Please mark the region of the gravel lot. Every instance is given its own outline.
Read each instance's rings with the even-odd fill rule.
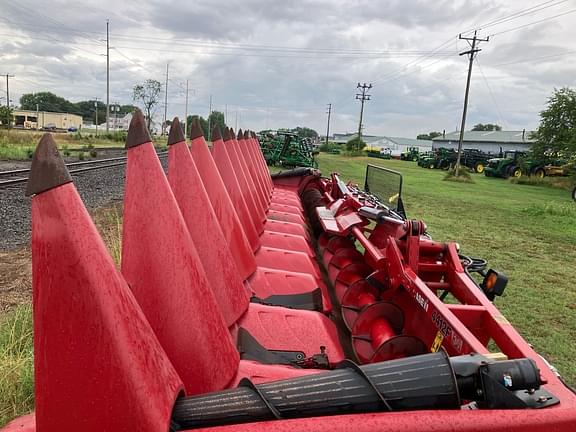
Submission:
[[[25,184],[0,189],[0,251],[9,251],[26,245],[30,237],[30,198],[24,196]],[[115,166],[108,168],[80,173],[73,176],[74,182],[86,206],[90,210],[118,201],[123,200],[125,166]],[[12,169],[30,166],[28,163],[13,164]],[[167,168],[167,157],[161,158],[165,171]],[[0,168],[2,170],[11,169],[3,163]]]

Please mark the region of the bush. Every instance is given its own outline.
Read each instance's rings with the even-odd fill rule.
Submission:
[[[32,158],[34,154],[34,149],[29,148],[26,150],[28,159],[32,159]]]
[[[78,158],[81,162],[82,161],[85,159],[84,151],[83,153],[82,151],[78,153]]]
[[[62,152],[65,157],[69,157],[71,153],[68,147],[68,145],[64,145],[61,147],[62,151]]]
[[[341,146],[331,141],[328,142],[325,142],[319,146],[319,150],[322,152],[330,152],[337,149],[339,150]]]
[[[363,150],[365,148],[366,144],[364,141],[357,137],[350,139],[346,144],[346,149],[351,152],[355,152]]]
[[[92,158],[98,157],[97,156],[98,154],[96,150],[91,150],[90,153],[89,153]]]

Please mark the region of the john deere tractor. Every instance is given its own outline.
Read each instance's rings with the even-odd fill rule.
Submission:
[[[401,160],[410,161],[418,161],[420,153],[418,148],[416,147],[408,147],[407,150],[401,153],[400,158]]]
[[[502,178],[517,177],[521,177],[523,173],[521,166],[521,160],[526,156],[526,152],[508,151],[504,153],[503,157],[493,158],[488,160],[488,164],[485,168],[484,173],[486,177],[498,177]]]

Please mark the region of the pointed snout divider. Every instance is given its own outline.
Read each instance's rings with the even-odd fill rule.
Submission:
[[[231,200],[240,220],[253,251],[256,251],[259,247],[259,236],[258,229],[252,219],[251,209],[247,205],[242,194],[240,185],[231,161],[225,148],[223,139],[218,132],[216,137],[213,134],[212,151],[212,157]],[[206,185],[206,178],[204,182]]]
[[[191,134],[191,154],[211,201],[212,206],[236,264],[240,275],[243,280],[248,278],[256,269],[256,263],[247,232],[255,235],[255,231],[245,231],[228,193],[212,156],[210,152],[199,124],[195,122],[192,127]],[[251,240],[258,243],[258,237]]]
[[[168,141],[168,179],[203,265],[211,288],[228,327],[232,326],[248,308],[249,298],[248,292],[243,285],[235,263],[200,176],[181,131],[179,120],[176,116],[173,121]]]
[[[235,137],[232,134],[229,139],[224,141],[225,145],[225,150],[230,160],[240,187],[240,192],[250,210],[251,217],[257,227],[259,234],[263,232],[264,228],[265,214],[266,210],[256,195],[256,191],[253,184],[250,180],[249,175],[246,171],[238,153],[237,144]]]
[[[149,431],[168,430],[173,404],[183,385],[126,283],[117,270],[80,197],[57,150],[53,138],[47,134],[41,140],[34,155],[26,195],[32,195],[32,249],[36,430],[53,431],[75,430],[90,431],[135,430]]]
[[[185,222],[156,153],[141,112],[135,111],[128,133],[122,253],[122,272],[163,347],[183,382],[187,393],[194,394],[225,388],[235,375],[240,359],[208,283],[205,272]],[[175,134],[180,132],[174,128]]]

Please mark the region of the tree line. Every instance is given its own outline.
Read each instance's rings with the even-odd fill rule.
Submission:
[[[60,112],[75,114],[82,116],[83,120],[89,120],[96,123],[96,111],[98,114],[98,123],[103,123],[106,119],[106,105],[102,101],[88,100],[76,102],[72,102],[62,97],[56,95],[50,92],[33,93],[23,94],[20,99],[20,109],[35,111]],[[119,110],[117,114],[122,116],[133,111],[134,105],[119,105]]]

